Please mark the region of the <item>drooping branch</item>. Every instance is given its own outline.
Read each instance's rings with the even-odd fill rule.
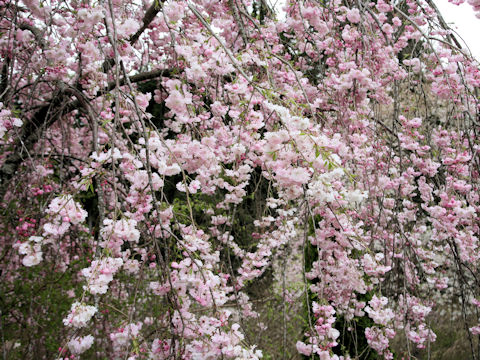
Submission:
[[[446,30],[451,31],[451,29],[446,22],[443,17],[441,13],[435,4],[432,0],[427,0],[427,4],[433,9],[434,9],[439,22],[442,28]],[[453,34],[449,33],[447,36],[447,38],[454,42],[455,45],[460,49],[462,49],[462,46],[457,39]]]
[[[13,147],[12,153],[8,156],[3,164],[0,168],[0,200],[4,198],[8,185],[27,155],[33,148],[43,131],[53,125],[58,118],[79,108],[81,104],[80,100],[72,100],[71,96],[76,94],[68,86],[64,86],[63,89],[44,105],[37,110],[33,115],[25,124],[18,138]],[[171,76],[173,71],[166,69],[160,69],[134,75],[129,77],[130,83],[136,83],[157,78],[164,76]],[[115,89],[116,81],[111,81],[106,88],[100,91],[96,94],[95,98],[99,97]],[[126,78],[121,78],[118,85],[122,86],[126,84]]]
[[[233,16],[238,27],[244,43],[244,46],[246,46],[248,42],[248,38],[246,30],[242,20],[239,15],[238,6],[234,0],[229,0],[229,7],[230,7],[233,14]]]
[[[150,7],[147,10],[143,18],[142,23],[143,23],[139,30],[132,35],[129,39],[130,44],[133,45],[137,42],[140,37],[148,27],[160,11],[165,0],[159,1],[154,1]],[[107,72],[112,69],[115,64],[115,58],[107,58],[102,65],[103,72]]]
[[[10,181],[17,171],[20,165],[27,155],[33,148],[37,142],[43,130],[52,125],[64,112],[64,109],[69,106],[65,104],[68,98],[63,92],[53,97],[48,103],[35,112],[33,116],[27,121],[26,120],[18,139],[13,146],[13,150],[4,162],[0,169],[0,199],[3,200],[5,194]]]

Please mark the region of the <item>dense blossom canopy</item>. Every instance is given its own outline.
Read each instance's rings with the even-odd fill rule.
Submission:
[[[479,66],[446,25],[432,0],[322,1],[289,1],[279,10],[264,0],[75,1],[0,0],[0,210],[1,332],[4,357],[24,359],[250,359],[297,358],[328,359],[413,357],[420,349],[429,352],[436,339],[431,316],[447,309],[462,325],[472,358],[478,359],[480,288],[480,213]],[[282,317],[269,331],[260,302],[273,295]],[[261,347],[270,331],[282,334],[272,338],[276,353]],[[480,15],[480,0],[467,0],[475,12]],[[295,317],[304,321],[293,327]]]

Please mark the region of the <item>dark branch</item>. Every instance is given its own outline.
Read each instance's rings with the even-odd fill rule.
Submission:
[[[26,23],[23,23],[19,25],[19,28],[22,30],[29,30],[34,36],[36,40],[39,44],[42,49],[46,49],[46,45],[45,40],[44,40],[42,31],[35,27]]]
[[[147,10],[142,21],[144,23],[139,30],[128,39],[131,45],[135,44],[143,33],[148,27],[160,11],[162,7],[161,5],[166,1],[164,0],[159,1],[155,0],[152,4]],[[115,64],[115,59],[111,58],[106,59],[102,65],[103,72],[107,73],[108,71],[112,69]]]
[[[42,132],[53,124],[57,119],[66,114],[81,107],[83,102],[78,99],[77,93],[67,86],[63,86],[61,91],[43,106],[36,111],[30,120],[26,121],[24,126],[18,139],[14,144],[12,153],[8,156],[3,164],[0,168],[0,201],[4,198],[8,185],[20,166],[39,139]],[[128,77],[131,83],[135,83],[165,76],[173,76],[173,71],[166,69],[161,69],[142,73]],[[99,97],[116,88],[116,82],[112,80],[104,90],[98,92],[95,97]],[[119,80],[120,86],[125,85],[126,81],[125,77]],[[72,100],[71,95],[77,96],[77,100]]]
[[[145,72],[135,75],[129,77],[130,83],[135,83],[160,77],[171,77],[174,73],[169,69],[162,69],[160,70],[156,70]],[[97,97],[102,95],[106,92],[113,90],[116,86],[116,81],[112,81],[108,83],[107,88],[101,92],[97,93]],[[126,84],[126,79],[124,77],[119,80],[119,85],[122,86]]]
[[[48,103],[37,110],[29,121],[26,121],[12,152],[6,159],[0,169],[0,199],[3,200],[5,194],[9,183],[17,171],[21,163],[28,155],[38,140],[42,131],[52,125],[62,114],[65,106],[65,102],[68,98],[62,93],[56,96]]]
[[[163,4],[166,0],[162,0],[159,2],[155,0],[152,4],[147,10],[143,19],[143,24],[141,28],[134,34],[131,36],[129,40],[131,45],[135,44],[142,34],[148,27],[161,9]]]

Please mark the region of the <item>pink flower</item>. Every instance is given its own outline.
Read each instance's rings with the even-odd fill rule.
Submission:
[[[190,94],[184,95],[178,90],[172,90],[169,95],[165,100],[165,105],[169,108],[175,113],[181,115],[187,115],[187,105],[192,104],[192,99]]]
[[[361,20],[359,9],[355,8],[353,9],[351,9],[347,10],[347,19],[352,23],[359,23]]]

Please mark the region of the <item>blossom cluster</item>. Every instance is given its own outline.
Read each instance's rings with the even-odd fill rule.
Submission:
[[[436,340],[431,325],[443,308],[456,308],[453,314],[476,336],[480,328],[473,316],[478,309],[478,291],[480,184],[478,123],[480,75],[479,64],[458,47],[429,1],[406,0],[401,6],[385,0],[368,3],[287,1],[278,17],[265,1],[155,1],[151,4],[118,0],[102,2],[47,2],[0,0],[1,23],[0,136],[1,290],[11,315],[6,316],[7,329],[33,329],[28,332],[7,334],[6,345],[20,343],[11,355],[32,353],[26,343],[39,348],[39,358],[86,357],[94,343],[98,357],[118,359],[257,359],[299,354],[334,360],[353,358],[372,350],[388,360],[393,357],[395,334],[406,334],[401,346],[423,350]],[[52,325],[47,339],[57,339],[61,350],[54,354],[46,344],[42,317]],[[365,349],[346,348],[350,336],[362,336]],[[267,316],[273,323],[257,344]],[[284,340],[269,349],[257,346],[279,338]],[[265,311],[267,300],[283,312]],[[478,16],[480,5],[477,0],[468,1]],[[69,312],[62,306],[73,302]],[[293,319],[304,317],[300,326]]]

